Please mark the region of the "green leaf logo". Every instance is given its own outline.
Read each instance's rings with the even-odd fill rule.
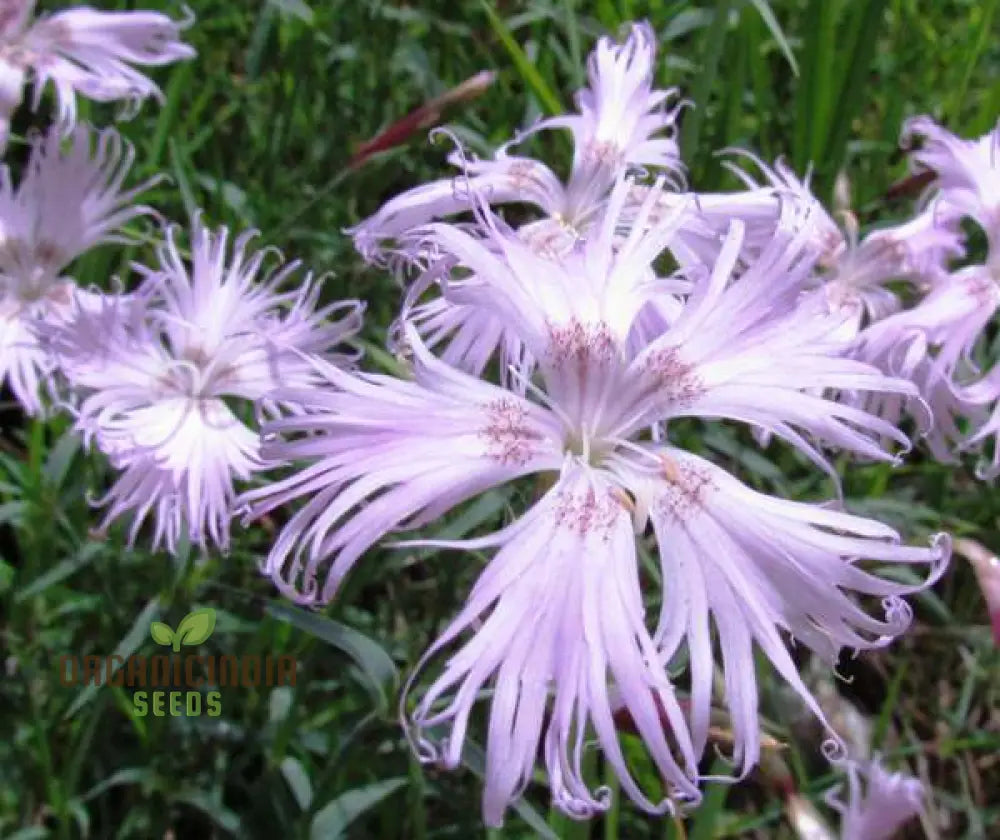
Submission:
[[[153,639],[157,644],[166,646],[171,644],[174,636],[173,630],[167,625],[161,622],[155,621],[150,625],[150,632]]]
[[[174,651],[179,652],[182,645],[193,646],[200,644],[207,640],[214,630],[216,618],[214,608],[204,608],[190,613],[182,619],[176,631],[172,630],[169,626],[161,622],[153,622],[150,627],[151,636],[156,643],[164,646],[172,645]]]

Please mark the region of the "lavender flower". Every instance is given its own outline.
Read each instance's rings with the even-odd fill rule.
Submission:
[[[862,571],[856,559],[929,565],[931,581],[943,571],[949,549],[943,536],[928,548],[900,547],[898,535],[882,524],[818,505],[782,501],[754,492],[709,462],[665,443],[666,422],[679,417],[730,418],[759,426],[790,442],[832,472],[816,441],[874,458],[891,458],[873,439],[886,435],[906,444],[901,432],[867,413],[808,392],[813,387],[914,394],[915,388],[845,356],[826,319],[806,319],[792,306],[813,266],[808,229],[780,231],[753,265],[738,265],[744,225],[732,224],[713,270],[696,278],[688,301],[674,322],[649,342],[630,342],[639,313],[663,291],[650,267],[672,237],[677,218],[634,226],[623,243],[616,231],[630,183],[621,181],[590,236],[556,260],[540,256],[493,216],[477,235],[446,225],[430,225],[426,235],[462,274],[449,291],[455,302],[497,317],[535,361],[537,381],[521,375],[523,393],[479,380],[431,356],[412,324],[402,327],[414,364],[414,381],[345,372],[317,363],[329,387],[280,389],[274,396],[307,410],[266,424],[263,457],[280,462],[314,460],[297,474],[244,496],[254,516],[299,497],[312,496],[283,529],[265,564],[281,591],[305,603],[327,602],[360,556],[390,530],[422,526],[481,491],[532,473],[551,473],[556,484],[518,520],[493,536],[449,545],[498,548],[462,610],[424,659],[472,632],[416,707],[410,731],[422,757],[454,766],[460,757],[471,710],[483,685],[493,682],[483,816],[493,825],[526,784],[541,748],[556,806],[581,818],[607,807],[607,792],[587,789],[579,762],[588,724],[631,799],[658,814],[698,797],[696,761],[707,741],[712,689],[711,624],[718,630],[739,775],[756,763],[760,749],[753,647],[756,642],[819,717],[823,715],[798,675],[781,636],[783,630],[831,663],[842,647],[880,647],[905,628],[911,614],[900,596],[915,590]],[[629,713],[663,779],[668,796],[658,799],[640,789],[626,767],[610,716],[621,704]],[[660,551],[665,603],[655,631],[647,631],[633,537],[651,521]],[[684,645],[690,653],[690,711],[681,713],[667,669]],[[886,617],[873,619],[856,604],[851,592],[882,598]],[[434,730],[448,725],[451,733],[438,745]]]
[[[33,415],[41,411],[40,388],[55,369],[51,358],[39,339],[38,327],[63,321],[76,303],[82,304],[91,299],[89,293],[81,291],[63,272],[74,259],[101,242],[123,241],[119,232],[125,223],[151,211],[133,203],[149,182],[132,189],[122,189],[135,155],[114,131],[95,133],[83,126],[74,129],[67,148],[62,146],[60,135],[54,130],[34,140],[31,155],[20,183],[15,188],[8,166],[0,168],[0,381],[6,379],[25,411]]]
[[[942,200],[979,224],[986,234],[989,244],[989,265],[1000,266],[1000,124],[990,132],[975,140],[968,140],[955,136],[925,115],[908,120],[903,129],[904,142],[920,136],[924,145],[910,153],[917,171],[929,171],[935,175],[935,187]]]
[[[59,125],[67,132],[76,124],[76,94],[104,102],[123,100],[139,101],[148,97],[161,95],[157,85],[130,65],[158,66],[194,56],[194,50],[179,40],[181,25],[161,13],[142,11],[106,12],[87,7],[78,7],[42,17],[31,23],[35,0],[6,0],[0,14],[0,151],[6,145],[10,116],[21,101],[24,85],[30,74],[34,84],[33,108],[37,108],[45,86],[51,81],[56,93]]]
[[[932,443],[935,455],[943,460],[950,458],[950,449],[976,449],[990,440],[994,441],[993,459],[978,466],[979,477],[991,478],[1000,473],[1000,448],[995,444],[1000,427],[1000,374],[995,370],[983,375],[973,360],[974,349],[1000,306],[1000,199],[996,198],[1000,180],[1000,128],[974,141],[959,139],[924,116],[909,121],[904,129],[904,138],[923,137],[923,146],[912,153],[917,170],[935,173],[931,208],[940,208],[949,218],[969,217],[984,230],[988,248],[985,264],[968,265],[934,280],[926,297],[911,309],[894,314],[863,332],[859,350],[865,357],[915,381],[933,411],[937,427]],[[963,435],[955,418],[963,416],[972,420],[974,432]]]
[[[472,209],[472,196],[479,196],[493,205],[516,202],[535,205],[545,217],[525,226],[521,235],[558,253],[583,234],[622,172],[637,167],[654,167],[666,175],[679,176],[683,170],[674,136],[678,106],[668,107],[676,91],[653,90],[652,83],[656,48],[654,33],[648,24],[633,25],[623,45],[603,37],[589,58],[589,86],[577,94],[578,113],[546,119],[501,148],[491,160],[467,160],[459,149],[448,160],[463,169],[461,177],[424,184],[391,199],[376,214],[351,230],[358,250],[369,260],[386,256],[383,245],[432,220]],[[574,139],[573,168],[565,184],[546,164],[531,158],[509,155],[509,149],[537,131],[555,128],[569,129]]]
[[[910,221],[896,226],[878,229],[860,238],[856,219],[849,213],[845,213],[846,238],[844,246],[826,258],[827,268],[816,280],[815,302],[828,310],[831,316],[843,319],[845,337],[854,338],[867,325],[881,320],[901,310],[902,302],[896,293],[888,287],[891,282],[905,282],[916,288],[927,290],[947,281],[948,260],[964,255],[963,237],[958,227],[958,216],[946,207],[934,202]]]
[[[266,396],[279,385],[304,387],[316,381],[310,357],[324,355],[339,364],[346,360],[329,351],[359,328],[361,305],[351,301],[316,309],[319,287],[308,277],[293,291],[280,290],[298,269],[297,262],[265,272],[266,251],[249,251],[252,234],[239,236],[230,250],[225,227],[214,233],[196,221],[192,233],[190,270],[181,256],[174,229],[169,231],[155,269],[139,268],[146,278],[127,311],[116,297],[105,298],[98,309],[78,308],[73,319],[55,331],[53,342],[64,374],[81,397],[75,425],[89,443],[96,443],[122,475],[102,503],[109,507],[102,526],[133,510],[132,541],[149,513],[155,513],[154,547],[164,543],[172,553],[185,530],[193,543],[227,548],[235,480],[246,480],[261,467],[258,436],[230,405],[258,401],[274,411]]]
[[[923,796],[921,782],[901,773],[892,773],[886,770],[878,760],[859,762],[847,761],[848,799],[846,803],[836,798],[837,790],[831,791],[827,796],[828,803],[842,814],[840,840],[889,840],[902,825],[921,811]]]

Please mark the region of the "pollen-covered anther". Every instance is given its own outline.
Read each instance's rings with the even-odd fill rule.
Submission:
[[[560,325],[549,324],[550,340],[548,354],[550,361],[556,365],[575,362],[581,365],[589,363],[606,363],[615,359],[619,353],[617,343],[608,325],[603,322],[585,325],[573,318],[568,323]]]
[[[660,471],[663,477],[673,483],[680,481],[681,477],[680,467],[675,459],[664,453],[660,453],[658,457],[661,467]]]
[[[634,513],[636,508],[635,501],[629,493],[621,487],[615,486],[609,491],[612,497],[626,510],[630,513]]]
[[[525,407],[513,399],[504,397],[489,403],[486,407],[487,423],[478,433],[487,443],[487,451],[489,456],[505,466],[524,466],[538,451],[538,443],[543,436],[529,423]]]
[[[665,347],[652,352],[645,360],[643,367],[644,371],[656,387],[658,398],[676,406],[690,405],[705,392],[704,384],[694,370],[693,366],[682,359],[675,348]]]
[[[666,486],[655,501],[656,512],[671,521],[683,522],[703,507],[705,499],[714,486],[708,472],[694,465],[676,461],[661,453],[662,475],[666,481]]]
[[[605,537],[624,510],[622,503],[613,491],[609,490],[598,493],[593,487],[581,492],[571,492],[565,491],[559,494],[554,514],[557,525],[573,532],[582,537],[597,532],[603,532]]]

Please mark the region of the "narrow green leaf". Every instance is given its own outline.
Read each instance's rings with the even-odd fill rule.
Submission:
[[[819,0],[817,17],[814,22],[816,36],[813,45],[813,55],[809,57],[813,64],[809,94],[809,122],[810,128],[809,163],[822,166],[828,140],[828,134],[836,93],[833,67],[835,58],[837,5],[829,0]]]
[[[716,782],[707,784],[704,797],[698,808],[694,813],[688,833],[688,840],[713,840],[717,835],[716,831],[720,818],[724,811],[726,798],[731,786],[723,783]],[[727,771],[727,763],[717,757],[710,772],[713,775],[725,775]]]
[[[300,809],[304,811],[308,809],[312,801],[313,794],[311,782],[301,762],[291,756],[287,756],[281,761],[280,770]]]
[[[315,16],[313,10],[302,0],[267,0],[268,3],[284,15],[291,17],[297,18],[307,24],[312,26]]]
[[[103,544],[95,542],[90,542],[84,544],[74,555],[57,563],[18,592],[15,598],[15,603],[21,603],[40,594],[52,586],[68,578],[86,566],[101,552]]]
[[[569,52],[569,71],[574,89],[583,88],[585,81],[585,64],[582,53],[579,22],[577,8],[577,0],[563,0],[563,7]]]
[[[755,8],[774,38],[787,61],[794,75],[799,76],[798,65],[790,45],[767,0],[748,0]]]
[[[95,785],[82,795],[81,799],[85,801],[95,798],[113,787],[119,786],[141,784],[149,784],[154,778],[154,772],[150,766],[142,767],[128,767],[117,770],[110,776]]]
[[[175,178],[188,218],[192,219],[199,213],[199,206],[193,190],[187,171],[187,163],[186,158],[175,138],[171,137],[168,142],[172,172]]]
[[[143,164],[147,171],[155,172],[159,170],[171,131],[175,128],[182,100],[185,94],[190,92],[191,77],[195,70],[197,61],[185,61],[176,66],[171,72],[171,77],[165,93],[165,101],[159,112],[156,127],[147,146],[147,152],[144,156]]]
[[[247,836],[239,817],[230,809],[223,805],[219,798],[200,790],[187,790],[174,795],[174,801],[194,808],[206,816],[213,822],[233,836],[238,837],[243,837]]]
[[[870,86],[867,81],[878,44],[879,36],[884,19],[887,0],[868,0],[851,7],[852,13],[844,39],[843,62],[839,67],[841,72],[837,87],[836,106],[829,128],[824,161],[826,179],[832,179],[845,161],[848,140],[852,133],[853,122],[869,101]]]
[[[400,777],[377,782],[348,791],[342,794],[318,811],[312,821],[309,833],[311,840],[337,840],[345,835],[346,830],[350,823],[408,783],[408,778]]]
[[[256,24],[250,37],[246,55],[245,64],[247,77],[252,80],[259,76],[264,56],[267,51],[267,47],[277,10],[275,5],[268,2],[259,13]]]
[[[694,106],[685,113],[681,134],[681,149],[690,162],[698,157],[699,141],[703,124],[706,118],[709,99],[717,77],[719,65],[725,43],[731,9],[733,0],[717,0],[712,22],[705,36],[702,66],[692,89],[691,98]]]
[[[48,829],[41,826],[31,826],[21,829],[7,836],[5,840],[46,840],[50,837],[50,833]]]
[[[47,483],[56,488],[61,487],[74,457],[81,447],[80,437],[70,428],[64,433],[50,450],[43,469],[43,475]]]
[[[18,500],[0,504],[0,524],[10,524],[15,527],[19,527],[23,520],[27,511],[27,506],[25,502]]]
[[[126,658],[135,653],[145,640],[153,617],[159,611],[159,599],[154,597],[145,606],[125,636],[117,645],[112,653],[120,658],[120,664],[115,667],[112,674],[117,673]],[[92,701],[101,687],[89,682],[80,692],[64,714],[63,718],[70,718],[84,706]]]
[[[268,602],[266,612],[274,618],[288,623],[343,652],[355,662],[368,678],[379,706],[383,710],[388,707],[387,690],[392,691],[398,679],[398,671],[392,659],[380,645],[360,632],[333,620],[281,602]]]
[[[988,43],[995,43],[997,39],[997,34],[993,27],[993,20],[998,4],[997,0],[982,0],[978,4],[977,14],[981,16],[978,28],[978,36],[968,53],[966,57],[965,66],[960,83],[953,92],[950,104],[947,110],[950,122],[957,125],[960,119],[962,110],[965,104],[969,84],[978,63]],[[998,115],[994,112],[994,121]]]
[[[489,20],[491,27],[507,51],[523,79],[547,112],[551,115],[562,114],[564,108],[558,97],[541,75],[515,39],[512,33],[487,0],[481,0],[481,4]]]

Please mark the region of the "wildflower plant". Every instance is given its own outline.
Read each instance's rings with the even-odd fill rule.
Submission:
[[[452,176],[404,190],[347,232],[364,261],[399,280],[403,296],[386,340],[398,363],[393,373],[375,372],[359,351],[364,302],[329,299],[321,275],[195,212],[187,226],[171,224],[140,199],[156,179],[129,186],[135,152],[115,131],[78,124],[77,97],[135,104],[161,91],[141,70],[195,56],[180,34],[188,24],[153,11],[104,12],[85,7],[36,16],[32,0],[0,4],[0,151],[28,86],[32,111],[50,86],[55,94],[55,123],[34,135],[20,176],[9,157],[0,170],[0,378],[28,416],[63,410],[86,447],[101,454],[117,474],[95,505],[105,508],[99,531],[127,519],[129,539],[178,556],[189,542],[205,553],[230,550],[233,530],[274,515],[279,525],[259,566],[281,596],[316,610],[337,598],[348,575],[378,545],[488,556],[461,606],[412,668],[399,697],[402,728],[419,761],[456,769],[485,717],[483,820],[497,827],[543,768],[554,809],[580,821],[610,810],[615,793],[596,782],[586,759],[595,746],[623,794],[648,815],[678,817],[699,806],[706,781],[743,781],[762,762],[762,660],[825,731],[824,754],[848,773],[848,803],[830,799],[850,840],[885,837],[921,809],[921,784],[850,752],[795,656],[807,652],[833,673],[843,653],[885,648],[907,630],[914,615],[906,597],[928,590],[947,570],[952,542],[944,532],[921,541],[872,516],[852,511],[837,470],[847,461],[899,465],[922,436],[942,461],[993,439],[995,450],[980,477],[1000,473],[1000,367],[983,370],[976,353],[1000,303],[1000,132],[964,141],[925,116],[906,123],[914,168],[932,182],[911,220],[865,233],[844,193],[831,213],[813,194],[808,173],[731,148],[724,163],[743,189],[707,193],[689,185],[677,134],[686,104],[677,89],[656,88],[657,34],[648,22],[596,42],[571,113],[539,119],[484,158],[471,156],[453,133]],[[723,423],[755,442],[757,463],[770,464],[779,446],[829,484],[823,499],[769,495],[697,443]],[[163,223],[126,275],[83,286],[73,279],[73,261],[95,246],[125,242],[128,224],[151,217]],[[520,487],[509,521],[477,537],[446,539],[439,530],[443,517],[485,492]],[[522,151],[537,134],[567,132],[574,149],[567,171]],[[208,639],[216,613],[201,634],[153,621],[153,641],[175,649]],[[728,772],[707,771],[705,756],[719,747],[719,716],[725,721]],[[493,78],[484,73],[417,113],[421,118]],[[637,735],[654,774],[637,774],[624,731]],[[985,258],[965,240],[970,220],[985,233]],[[990,562],[981,546],[969,554],[984,582]],[[357,164],[388,141],[377,138],[351,158]],[[793,789],[785,807],[806,807]]]
[[[415,540],[405,545],[495,550],[462,610],[421,661],[453,651],[413,711],[405,709],[411,738],[422,760],[458,765],[476,698],[491,687],[483,810],[485,822],[496,826],[530,780],[541,755],[556,807],[579,819],[608,808],[607,791],[589,787],[582,766],[582,745],[592,732],[625,792],[643,809],[659,814],[697,803],[712,703],[724,704],[732,719],[734,776],[744,778],[761,756],[753,648],[758,647],[819,718],[824,717],[787,651],[787,637],[834,665],[841,650],[884,646],[906,628],[912,615],[902,596],[934,583],[948,564],[948,539],[939,534],[929,547],[906,547],[892,528],[826,504],[788,501],[756,492],[707,459],[671,444],[670,428],[681,417],[743,422],[791,444],[820,468],[834,472],[824,448],[892,462],[883,439],[908,449],[909,439],[894,425],[836,395],[877,393],[919,403],[918,387],[855,356],[841,313],[809,304],[835,228],[794,175],[714,202],[684,191],[674,140],[650,138],[672,126],[677,112],[660,110],[668,96],[653,89],[649,30],[639,25],[619,47],[602,40],[591,57],[589,87],[578,96],[579,113],[536,125],[571,129],[576,151],[567,189],[538,161],[510,160],[505,145],[490,161],[469,161],[453,182],[414,188],[353,229],[361,253],[379,262],[378,242],[390,242],[396,265],[432,303],[403,309],[397,350],[410,361],[412,379],[346,372],[323,365],[324,389],[281,389],[274,398],[306,409],[265,424],[262,456],[277,463],[310,462],[297,473],[244,495],[252,517],[306,496],[275,542],[264,567],[282,591],[304,604],[327,603],[364,552],[393,531],[428,525],[458,503],[499,484],[542,472],[550,485],[514,522],[495,534],[464,541]],[[664,784],[660,793],[642,790],[626,765],[614,719],[623,712],[632,720]],[[660,555],[659,618],[648,614],[636,543],[650,529]],[[924,583],[904,586],[865,568],[865,561],[923,566]],[[493,211],[494,204],[533,203],[549,215],[515,229]],[[861,608],[861,596],[882,600],[881,618]],[[717,644],[723,677],[721,693],[712,688]],[[469,221],[435,221],[464,209]],[[660,274],[664,258],[679,270]],[[671,664],[687,659],[680,678]]]

